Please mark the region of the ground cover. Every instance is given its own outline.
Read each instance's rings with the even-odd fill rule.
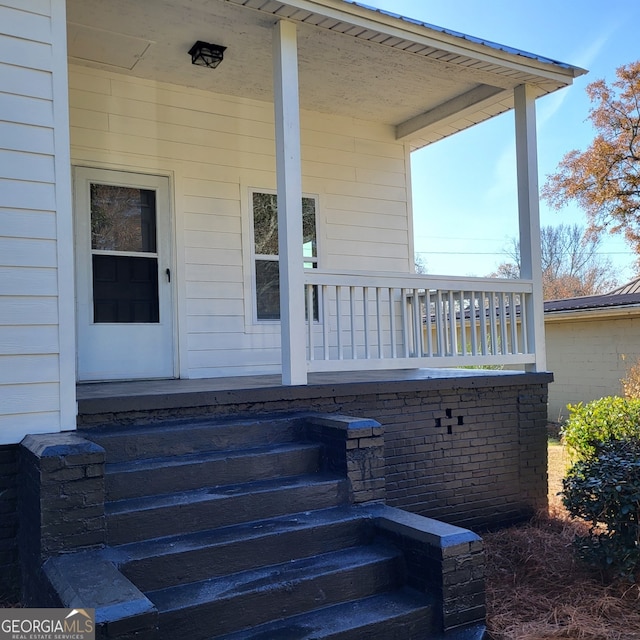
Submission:
[[[549,514],[542,514],[526,525],[507,529],[484,536],[487,555],[487,591],[488,625],[493,640],[545,640],[559,638],[581,640],[640,640],[640,585],[625,583],[604,584],[599,573],[574,558],[572,543],[574,536],[585,529],[579,522],[571,521],[563,508],[558,494],[562,488],[562,479],[570,462],[567,452],[559,443],[549,443]]]

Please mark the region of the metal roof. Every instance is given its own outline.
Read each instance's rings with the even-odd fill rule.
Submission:
[[[606,295],[614,295],[623,294],[640,293],[640,277],[639,277],[611,291]]]
[[[592,296],[587,296],[558,300],[553,300],[545,301],[544,306],[545,313],[576,311],[590,311],[599,309],[618,308],[640,305],[640,293],[626,293],[624,294],[607,294]]]
[[[441,27],[430,23],[408,17],[386,10],[373,7],[355,0],[343,0],[343,1],[383,15],[445,34],[507,53],[520,56],[547,64],[551,64],[559,66],[566,69],[578,69],[572,65],[539,55],[477,37]]]

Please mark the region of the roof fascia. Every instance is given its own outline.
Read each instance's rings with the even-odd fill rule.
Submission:
[[[619,307],[617,308],[613,307],[597,309],[569,310],[544,312],[544,318],[545,323],[567,322],[573,321],[574,322],[605,319],[621,319],[640,316],[640,305],[632,305],[634,306]]]

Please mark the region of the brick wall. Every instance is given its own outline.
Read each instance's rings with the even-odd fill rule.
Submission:
[[[454,390],[438,394],[400,394],[390,401],[396,409],[392,412],[383,407],[378,418],[385,426],[387,500],[388,504],[471,529],[483,529],[523,519],[547,506],[546,459],[546,390],[542,384],[535,387],[487,388],[471,390]]]
[[[12,601],[17,599],[19,592],[19,572],[17,538],[17,502],[16,498],[17,488],[16,471],[17,473],[18,445],[0,446],[0,601]]]
[[[546,444],[546,405],[549,374],[485,375],[481,377],[472,376],[384,383],[362,383],[257,389],[246,392],[244,397],[227,392],[203,405],[184,409],[84,415],[85,423],[101,424],[108,420],[123,423],[144,419],[155,421],[162,418],[191,415],[245,416],[257,413],[308,412],[335,413],[378,421],[384,429],[385,485],[387,504],[463,527],[480,531],[527,518],[547,505]],[[0,447],[0,589],[15,593],[18,572],[16,533],[16,472],[18,447]],[[69,478],[84,509],[88,488],[79,485],[100,482],[93,472],[97,467],[86,462],[84,453],[77,465],[89,464],[77,481]],[[356,446],[351,466],[379,461],[382,446],[370,439],[354,438],[367,444],[366,456]],[[33,504],[53,510],[47,520],[55,519],[55,505],[37,497]],[[377,490],[379,476],[376,471],[375,487],[354,485],[354,490]],[[58,451],[52,451],[47,464],[57,458]],[[86,541],[80,543],[99,544],[102,539]],[[80,510],[84,524],[88,512]],[[60,474],[76,472],[63,469]],[[100,531],[91,529],[91,537]]]
[[[480,530],[508,524],[525,519],[547,506],[546,447],[547,388],[553,377],[547,373],[519,373],[460,371],[447,376],[379,382],[358,382],[215,392],[190,397],[193,406],[153,411],[143,414],[151,421],[169,417],[209,414],[222,416],[299,411],[335,413],[380,421],[385,433],[386,495],[387,504],[464,527]],[[98,400],[81,406],[81,418],[86,425],[113,422],[124,424],[143,417],[140,411],[107,412],[110,404]],[[145,401],[132,397],[132,401],[143,405]]]

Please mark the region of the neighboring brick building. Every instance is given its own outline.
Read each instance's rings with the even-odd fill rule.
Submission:
[[[554,384],[550,386],[548,416],[550,421],[561,422],[568,416],[567,403],[587,402],[606,396],[622,394],[621,382],[628,370],[640,357],[640,278],[605,295],[589,296],[545,302],[545,326],[548,369],[554,373]]]

